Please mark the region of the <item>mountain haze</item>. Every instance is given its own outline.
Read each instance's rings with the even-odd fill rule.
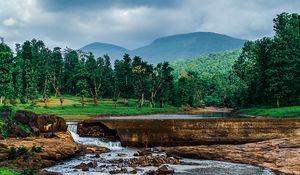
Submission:
[[[124,53],[129,53],[129,50],[120,46],[115,45],[111,44],[96,42],[89,44],[81,48],[80,50],[87,52],[91,52],[96,56],[102,56],[105,54],[109,55],[111,58],[118,59],[123,57]]]
[[[181,34],[163,37],[154,40],[151,44],[132,50],[131,51],[122,47],[114,45],[102,43],[92,43],[80,49],[84,51],[89,51],[93,52],[96,56],[100,56],[104,54],[108,54],[113,60],[122,58],[123,53],[128,53],[133,56],[133,55],[137,55],[142,57],[151,63],[157,63],[163,61],[170,61],[175,60],[179,58],[189,58],[209,53],[222,52],[228,50],[236,49],[242,47],[246,40],[239,39],[224,35],[215,33],[207,32],[194,32],[196,33]]]

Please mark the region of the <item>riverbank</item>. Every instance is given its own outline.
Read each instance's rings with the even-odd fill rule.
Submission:
[[[261,117],[265,117],[284,118],[300,118],[300,106],[290,106],[288,107],[279,107],[281,108],[273,107],[262,107],[250,108],[240,109],[234,112],[237,114],[239,114],[249,116]]]
[[[170,156],[176,156],[189,158],[204,159],[225,161],[237,163],[249,164],[266,168],[268,168],[276,172],[287,174],[300,175],[300,137],[293,137],[291,138],[274,139],[261,142],[244,144],[240,145],[220,145],[198,146],[191,146],[169,147],[159,148],[160,151],[164,151]]]

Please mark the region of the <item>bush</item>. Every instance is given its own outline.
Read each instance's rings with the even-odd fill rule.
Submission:
[[[33,146],[31,150],[31,152],[39,153],[43,151],[43,148],[41,147]]]
[[[34,175],[35,174],[33,170],[31,169],[27,169],[23,170],[20,174],[21,175]]]
[[[0,108],[0,112],[12,112],[13,111],[12,107],[4,105],[5,106],[1,106]]]
[[[39,147],[33,146],[30,151],[27,147],[22,146],[18,148],[14,147],[11,147],[9,153],[8,158],[9,160],[13,160],[21,156],[23,156],[24,160],[28,160],[28,158],[32,156],[36,153],[39,153],[43,151],[42,147]]]

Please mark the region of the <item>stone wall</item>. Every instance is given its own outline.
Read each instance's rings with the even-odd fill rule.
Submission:
[[[105,119],[101,120],[85,120],[86,126],[99,126],[100,123],[111,129],[116,130],[123,146],[149,147],[154,146],[183,146],[219,144],[237,144],[255,142],[284,137],[293,136],[300,137],[300,119],[286,119],[264,118],[214,118],[212,119],[190,119],[186,120],[162,119],[161,120],[155,119],[149,119],[143,120],[133,119],[129,120],[125,119],[119,120],[109,120]]]

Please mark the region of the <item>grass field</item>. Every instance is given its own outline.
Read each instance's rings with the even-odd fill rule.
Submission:
[[[0,175],[18,175],[20,174],[16,172],[4,167],[0,167]]]
[[[289,107],[272,108],[270,107],[261,107],[253,108],[241,109],[237,111],[236,112],[236,113],[249,115],[260,116],[268,117],[285,118],[300,118],[300,106],[291,106]]]
[[[12,106],[14,110],[28,110],[37,113],[55,114],[60,116],[68,120],[77,119],[87,119],[93,116],[98,115],[129,115],[157,113],[169,113],[181,111],[183,109],[167,105],[163,108],[150,108],[148,102],[145,103],[144,107],[140,108],[136,108],[136,100],[129,100],[129,107],[125,106],[123,100],[120,100],[116,103],[108,99],[100,100],[98,105],[96,107],[93,103],[93,99],[89,98],[86,98],[85,105],[84,109],[80,106],[80,98],[73,96],[65,96],[63,110],[60,106],[59,99],[55,98],[51,98],[48,103],[46,108],[44,102],[39,102],[33,106],[29,104],[19,104]]]

